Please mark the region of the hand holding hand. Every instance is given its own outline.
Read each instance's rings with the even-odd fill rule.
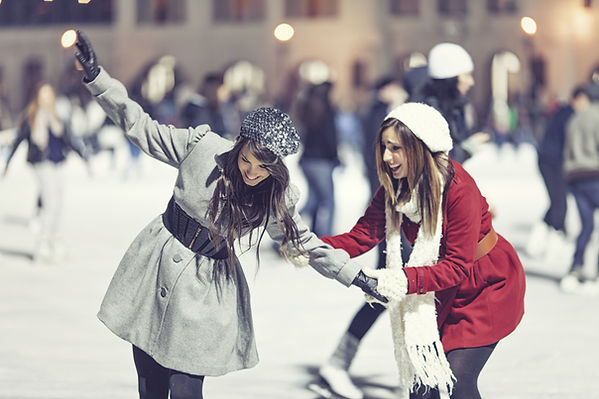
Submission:
[[[404,298],[408,291],[408,281],[405,273],[401,268],[397,269],[391,269],[383,268],[381,269],[365,269],[364,273],[370,277],[376,279],[378,292],[393,301],[398,301]]]
[[[374,298],[383,303],[387,303],[388,299],[382,295],[377,291],[377,280],[366,275],[361,270],[351,283],[360,288],[366,294]]]
[[[78,50],[75,54],[75,56],[81,65],[84,71],[85,78],[83,79],[87,82],[90,82],[96,78],[100,71],[97,63],[97,59],[95,53],[91,44],[84,33],[77,29],[77,39],[76,46]]]

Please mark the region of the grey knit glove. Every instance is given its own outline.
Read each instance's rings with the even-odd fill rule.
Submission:
[[[363,271],[360,271],[357,275],[352,282],[352,284],[360,288],[365,294],[369,295],[382,302],[387,304],[388,299],[382,295],[377,291],[377,284],[378,284],[376,279],[365,275]]]

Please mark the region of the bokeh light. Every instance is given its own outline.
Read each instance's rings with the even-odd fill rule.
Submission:
[[[64,32],[61,36],[61,37],[60,41],[63,48],[68,48],[74,45],[77,39],[77,34],[75,30],[73,29],[69,29]]]
[[[536,22],[533,18],[529,17],[524,17],[522,18],[521,19],[521,27],[524,32],[529,35],[534,35],[537,31],[537,26]]]
[[[287,41],[291,39],[294,35],[294,28],[290,25],[286,23],[281,23],[275,28],[274,33],[275,38],[280,41]]]

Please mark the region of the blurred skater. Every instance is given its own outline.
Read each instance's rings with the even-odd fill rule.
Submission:
[[[303,146],[303,150],[300,160],[300,165],[308,184],[308,199],[299,213],[310,221],[311,230],[318,236],[332,234],[335,214],[335,204],[333,174],[334,169],[339,165],[337,128],[335,123],[336,111],[331,101],[330,97],[333,86],[331,81],[309,86],[306,98],[301,101],[298,107],[298,119],[300,126],[300,135]]]
[[[69,150],[75,150],[83,159],[87,158],[83,148],[74,144],[68,128],[68,123],[58,117],[56,109],[56,94],[54,88],[46,83],[39,86],[33,99],[29,104],[17,123],[17,135],[7,159],[4,174],[6,174],[11,160],[19,145],[25,141],[28,145],[27,160],[33,167],[39,190],[39,195],[37,201],[37,214],[32,222],[33,230],[39,230],[34,246],[33,259],[37,261],[53,261],[60,260],[65,254],[65,248],[60,238],[60,229],[63,216],[64,188],[64,176],[63,167]]]
[[[456,44],[444,42],[436,45],[430,50],[428,58],[428,74],[430,79],[422,90],[420,98],[414,98],[413,101],[423,102],[436,108],[443,116],[447,120],[454,145],[449,155],[452,160],[463,163],[479,150],[480,145],[489,140],[490,136],[485,132],[476,131],[476,118],[473,106],[468,95],[475,83],[473,75],[474,65],[470,54],[462,47]]]
[[[363,399],[363,394],[354,384],[349,373],[350,368],[359,348],[361,341],[386,308],[380,304],[372,304],[364,303],[356,313],[328,358],[319,368],[319,374],[327,383],[332,391],[348,399]],[[372,101],[363,119],[363,126],[364,144],[363,156],[365,167],[365,173],[368,179],[372,197],[380,185],[377,172],[376,161],[377,132],[380,125],[391,109],[403,102],[410,93],[405,91],[396,79],[389,77],[382,77],[374,86]],[[377,246],[378,253],[377,268],[384,268],[386,263],[385,250],[386,246],[384,241]],[[404,252],[409,253],[409,243],[405,242]],[[407,86],[414,84],[410,88],[416,87],[419,83],[410,81]],[[412,73],[411,77],[417,76]]]
[[[549,260],[556,251],[563,252],[566,238],[566,228],[565,224],[567,207],[567,185],[564,173],[564,148],[567,124],[575,113],[580,111],[588,106],[590,101],[585,87],[579,86],[574,89],[568,103],[559,107],[546,122],[544,134],[538,145],[538,165],[549,199],[549,206],[542,220],[533,227],[526,248],[527,253],[532,256],[537,256],[544,252]]]
[[[588,245],[595,228],[594,220],[596,211],[599,207],[599,83],[592,83],[588,89],[588,94],[591,104],[573,116],[567,128],[564,152],[564,169],[569,188],[575,198],[580,218],[581,229],[576,241],[575,250],[569,272],[561,279],[560,286],[565,292],[581,292],[581,287],[586,294],[599,295],[599,258],[596,262],[594,278],[589,279],[583,274],[584,260]]]

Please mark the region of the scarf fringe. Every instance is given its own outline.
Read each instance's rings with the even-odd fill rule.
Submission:
[[[414,372],[411,384],[411,392],[413,392],[422,386],[427,387],[442,387],[448,390],[450,396],[455,378],[451,372],[449,364],[444,355],[439,355],[444,351],[440,340],[427,345],[413,345],[407,346],[406,351],[410,360]]]
[[[445,355],[438,332],[434,292],[430,292],[423,295],[409,295],[398,301],[393,301],[389,307],[395,356],[399,372],[399,382],[402,387],[407,387],[411,393],[423,386],[426,390],[436,388],[445,388],[451,394],[455,379]],[[414,222],[420,222],[416,195],[412,195],[409,203],[398,206],[396,210],[386,209],[387,269],[398,269],[403,267],[403,260],[401,256],[401,234],[393,228],[392,217],[392,211],[400,212],[400,227],[404,215]],[[436,265],[438,259],[442,228],[442,210],[440,209],[437,219],[437,227],[432,237],[425,236],[420,228],[410,256],[405,266],[415,267]]]

